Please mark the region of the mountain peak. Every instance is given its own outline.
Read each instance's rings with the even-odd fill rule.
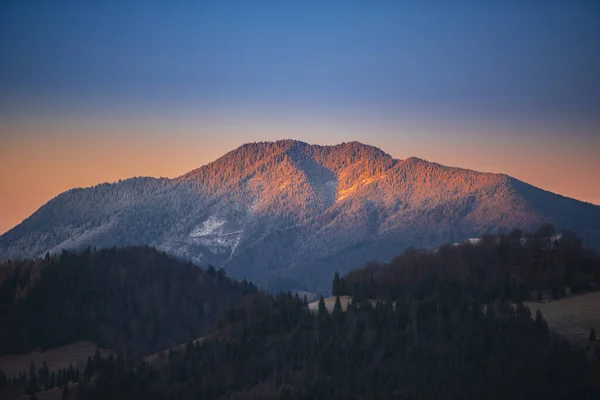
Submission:
[[[412,156],[402,160],[403,164],[416,164],[424,162],[429,162],[425,160],[414,156]]]
[[[588,235],[592,243],[600,243],[600,208],[555,195],[503,175],[449,167],[415,157],[397,161],[379,148],[354,141],[331,145],[319,145],[287,139],[244,144],[213,162],[174,180],[136,179],[63,193],[43,207],[17,227],[0,237],[0,259],[36,256],[68,249],[131,245],[152,245],[169,253],[201,263],[225,266],[230,275],[265,281],[287,279],[301,282],[307,288],[320,288],[329,282],[333,259],[338,270],[343,271],[374,259],[389,259],[407,246],[429,247],[479,236],[482,232],[498,233],[517,227],[528,231],[547,221]]]
[[[391,157],[380,148],[357,141],[343,142],[338,144],[328,145],[311,144],[309,143],[293,139],[279,139],[275,141],[250,142],[242,145],[229,153],[234,153],[239,150],[250,149],[277,149],[281,150],[304,149],[323,149],[331,151],[346,151],[350,150],[364,153],[371,152],[386,156]]]
[[[322,145],[312,144],[292,139],[283,139],[274,141],[266,141],[246,143],[227,153],[213,162],[192,171],[179,178],[185,178],[202,179],[210,171],[214,172],[210,175],[218,174],[225,170],[232,172],[234,176],[238,176],[271,160],[283,161],[285,155],[298,159],[311,159],[318,164],[333,168],[343,160],[343,164],[354,163],[364,161],[373,164],[382,162],[393,163],[394,161],[392,157],[379,148],[356,141],[342,143],[334,145]]]

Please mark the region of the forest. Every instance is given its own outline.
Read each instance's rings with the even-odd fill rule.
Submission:
[[[477,242],[443,247],[435,251],[409,249],[389,263],[381,265],[373,263],[342,276],[335,274],[332,290],[335,295],[353,295],[349,308],[344,312],[338,297],[332,313],[327,312],[323,297],[316,312],[309,310],[307,300],[289,292],[270,296],[247,283],[235,283],[213,268],[209,274],[215,283],[220,279],[237,294],[239,301],[221,313],[213,329],[202,342],[193,342],[189,336],[183,350],[169,350],[160,364],[137,361],[121,352],[104,358],[98,353],[89,359],[84,371],[61,371],[59,376],[48,376],[43,367],[32,365],[29,373],[9,379],[0,374],[0,386],[21,388],[32,397],[42,388],[62,387],[64,399],[367,399],[391,398],[424,399],[497,399],[566,398],[591,399],[600,397],[600,351],[593,337],[587,349],[573,347],[564,339],[553,334],[539,311],[534,314],[521,302],[532,297],[555,297],[596,288],[600,277],[600,259],[595,251],[582,245],[579,237],[571,232],[556,233],[552,225],[545,225],[530,235],[516,230],[506,235],[484,236]],[[161,253],[137,249],[159,258]],[[75,387],[66,385],[65,380],[78,381]]]
[[[133,367],[111,358],[89,363],[77,388],[77,398],[84,399],[366,399],[388,398],[465,399],[596,398],[600,387],[598,361],[573,348],[565,341],[551,335],[542,315],[537,313],[533,319],[528,308],[501,303],[486,308],[473,302],[439,302],[398,299],[394,308],[390,302],[353,301],[348,311],[343,312],[339,300],[331,314],[327,312],[322,301],[317,314],[308,310],[306,302],[296,296],[283,293],[274,297],[258,293],[247,297],[241,309],[227,315],[221,322],[218,331],[203,343],[188,344],[182,352],[169,352],[166,366],[155,368],[143,362]]]
[[[422,299],[444,296],[449,297],[457,296],[473,298],[485,303],[501,300],[521,301],[549,297],[556,299],[565,295],[567,290],[573,294],[598,288],[600,284],[600,256],[593,247],[584,247],[582,239],[573,231],[557,232],[552,224],[544,224],[531,234],[527,234],[516,228],[507,234],[495,235],[482,235],[479,240],[443,246],[433,251],[409,248],[387,264],[369,263],[362,268],[349,272],[344,276],[334,275],[332,286],[332,295],[349,295],[360,298],[393,298],[406,295]]]
[[[8,261],[0,265],[0,355],[26,353],[35,348],[48,349],[79,340],[87,340],[98,343],[101,347],[118,351],[136,358],[200,337],[214,328],[220,312],[240,303],[243,296],[257,290],[253,283],[245,281],[240,282],[229,279],[223,270],[212,267],[205,270],[188,262],[181,261],[149,247],[128,247],[97,250],[89,249],[78,253],[64,251],[59,255],[30,260]]]

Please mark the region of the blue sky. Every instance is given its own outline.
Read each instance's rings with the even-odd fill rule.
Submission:
[[[600,21],[600,1],[567,0],[471,1],[350,0],[140,1],[82,0],[77,1],[1,0],[0,9],[0,232],[8,230],[62,190],[143,175],[175,177],[209,162],[245,142],[293,138],[323,145],[355,140],[378,146],[396,158],[416,156],[444,164],[491,172],[503,172],[543,188],[600,205]]]
[[[56,113],[124,112],[132,116],[150,109],[168,116],[169,112],[188,108],[200,112],[257,107],[296,110],[334,110],[355,109],[405,113],[444,113],[468,116],[472,118],[597,120],[600,112],[600,3],[591,1],[426,2],[396,1],[264,1],[114,2],[106,1],[54,2],[6,0],[0,7],[0,105],[5,115]]]

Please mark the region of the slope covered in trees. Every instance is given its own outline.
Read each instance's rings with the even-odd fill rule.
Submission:
[[[600,255],[592,248],[583,246],[581,238],[573,232],[565,231],[558,235],[552,225],[544,224],[532,234],[524,235],[518,228],[508,234],[496,235],[484,235],[477,241],[444,246],[434,251],[410,248],[390,262],[382,265],[371,263],[360,269],[352,271],[341,277],[335,273],[332,289],[333,295],[349,295],[360,298],[393,298],[407,294],[423,299],[433,295],[470,297],[486,303],[498,299],[518,301],[550,295],[555,298],[563,296],[567,287],[571,294],[596,288],[600,285]]]
[[[317,313],[309,310],[307,301],[288,293],[271,296],[259,292],[246,297],[240,308],[231,310],[220,320],[217,331],[201,343],[189,343],[183,351],[170,353],[165,364],[155,368],[143,363],[128,369],[109,360],[98,364],[93,378],[80,381],[79,396],[83,399],[117,398],[164,399],[199,398],[214,399],[413,398],[432,399],[447,398],[466,399],[596,398],[600,387],[600,350],[588,351],[570,346],[567,341],[552,334],[539,310],[534,316],[520,301],[532,293],[547,292],[568,285],[575,290],[593,287],[599,278],[600,260],[595,252],[582,246],[576,235],[565,231],[559,239],[550,225],[546,225],[524,238],[517,230],[506,236],[484,236],[479,243],[444,247],[436,251],[409,250],[388,265],[378,266],[371,265],[334,280],[334,293],[355,295],[346,312],[338,299],[331,313],[327,312],[322,298]]]
[[[43,350],[79,340],[98,342],[101,347],[113,349],[134,357],[140,357],[201,336],[214,328],[219,313],[240,302],[244,295],[257,290],[252,283],[231,281],[223,271],[210,268],[206,272],[199,267],[176,259],[149,247],[132,247],[119,249],[89,250],[78,253],[64,252],[60,255],[33,260],[8,261],[0,265],[0,355],[24,353],[38,347]]]
[[[312,399],[439,398],[474,399],[591,398],[600,390],[598,362],[569,347],[566,342],[551,336],[541,313],[532,318],[528,308],[500,303],[484,310],[481,304],[465,301],[420,301],[408,298],[398,299],[395,309],[390,302],[353,302],[346,313],[337,305],[330,315],[322,306],[317,314],[308,310],[307,304],[297,297],[281,294],[274,298],[259,294],[238,311],[228,315],[215,335],[201,343],[187,345],[183,352],[169,354],[167,366],[154,368],[142,363],[134,369],[127,369],[111,360],[98,365],[94,379],[84,379],[79,383],[79,399],[175,399],[188,398],[217,399]]]
[[[387,261],[409,246],[431,248],[487,233],[508,232],[514,225],[530,231],[547,220],[561,229],[573,229],[581,233],[588,243],[600,245],[600,207],[550,193],[507,176],[450,167],[412,157],[399,161],[377,148],[356,142],[325,147],[292,140],[245,144],[211,163],[175,179],[136,178],[63,193],[47,203],[21,224],[0,237],[0,261],[20,257],[37,257],[67,249],[137,245],[150,245],[195,263],[223,266],[231,277],[250,279],[265,288],[316,291],[327,291],[334,270],[344,273],[370,260]]]

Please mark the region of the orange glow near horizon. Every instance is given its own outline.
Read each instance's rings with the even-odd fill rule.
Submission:
[[[547,190],[594,204],[600,204],[600,163],[598,139],[593,138],[586,140],[567,137],[515,139],[519,136],[479,135],[466,133],[437,135],[405,127],[372,129],[361,127],[348,128],[327,125],[318,129],[307,126],[279,126],[275,124],[252,126],[241,124],[221,129],[206,124],[202,126],[139,128],[131,128],[121,135],[113,134],[102,134],[102,127],[85,127],[86,134],[81,134],[81,129],[66,128],[41,131],[26,130],[0,125],[0,158],[2,162],[0,173],[0,233],[6,232],[61,192],[76,187],[86,187],[136,176],[175,177],[213,161],[227,152],[247,142],[292,138],[316,144],[334,144],[356,140],[379,147],[396,158],[401,159],[414,156],[447,165],[489,172],[504,173]],[[110,127],[111,132],[120,131]]]

